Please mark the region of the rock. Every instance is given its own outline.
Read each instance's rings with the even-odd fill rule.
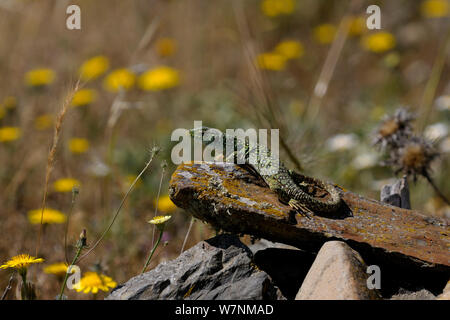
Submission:
[[[136,276],[114,290],[106,299],[111,300],[135,300],[178,299],[215,299],[219,300],[238,299],[258,300],[265,299],[277,299],[277,289],[267,274],[256,267],[252,261],[252,253],[235,235],[223,234],[208,240],[203,241],[186,251],[174,260],[162,263],[152,270],[144,274]]]
[[[450,300],[450,281],[448,281],[447,284],[444,289],[442,294],[441,294],[436,298],[439,300]]]
[[[382,202],[401,208],[407,209],[411,209],[410,200],[409,188],[407,180],[407,176],[403,176],[403,178],[398,180],[392,184],[383,185],[380,196]]]
[[[366,273],[367,267],[359,254],[348,246],[346,243],[339,241],[329,241],[323,245],[319,252],[302,285],[296,296],[295,300],[371,300],[381,298],[375,289],[370,290],[367,286],[367,279],[369,275]]]
[[[382,272],[382,295],[389,297],[396,293],[400,287],[410,290],[417,288],[425,288],[436,295],[441,293],[450,273],[450,257],[447,250],[450,245],[450,228],[447,220],[436,218],[417,211],[400,208],[367,198],[337,186],[344,202],[341,210],[332,214],[316,213],[309,218],[294,213],[289,206],[280,202],[276,194],[258,177],[243,168],[233,164],[201,162],[182,164],[175,170],[170,181],[169,194],[173,202],[197,218],[207,222],[217,229],[237,234],[247,234],[260,238],[297,247],[311,253],[316,254],[324,243],[331,240],[343,241],[347,243],[361,255],[368,264],[379,266]]]
[[[254,255],[254,261],[258,268],[266,272],[271,278],[273,282],[280,290],[284,298],[293,300],[301,284],[314,260],[316,255],[285,244],[270,241],[261,239],[249,247]]]
[[[431,292],[425,289],[423,289],[419,291],[414,292],[401,289],[399,293],[391,297],[391,300],[435,300],[436,298]]]
[[[258,268],[266,272],[271,278],[273,282],[280,290],[284,297],[293,300],[301,284],[314,260],[315,256],[314,254],[298,249],[293,249],[272,247],[257,251],[254,255],[254,261]]]
[[[249,249],[253,252],[251,253],[256,254],[258,251],[267,249],[271,248],[284,249],[299,250],[299,249],[292,246],[281,243],[273,242],[265,239],[261,239],[249,246]]]

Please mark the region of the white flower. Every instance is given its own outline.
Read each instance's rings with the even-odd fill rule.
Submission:
[[[435,104],[437,109],[442,111],[446,110],[450,110],[450,95],[442,95],[436,99]]]
[[[442,123],[437,123],[430,125],[426,128],[424,133],[425,137],[431,140],[435,140],[446,137],[448,134],[448,128],[446,124]]]
[[[357,145],[357,136],[354,134],[338,134],[328,139],[326,143],[327,146],[330,151],[340,151],[347,150],[351,149]]]
[[[97,157],[94,157],[91,161],[88,167],[88,172],[94,176],[99,177],[105,177],[110,174],[111,170],[108,165],[107,165]]]
[[[353,159],[352,164],[355,169],[360,170],[372,167],[377,164],[377,155],[373,153],[362,153],[355,158]]]
[[[450,137],[448,137],[444,139],[440,144],[440,149],[442,153],[450,153]]]

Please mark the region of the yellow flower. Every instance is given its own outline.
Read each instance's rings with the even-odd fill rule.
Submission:
[[[34,124],[36,129],[39,130],[45,130],[50,128],[53,124],[53,115],[49,114],[45,114],[36,118]]]
[[[14,141],[20,138],[21,134],[21,129],[17,127],[0,127],[0,142],[9,142]]]
[[[157,53],[162,57],[166,57],[171,56],[175,53],[176,49],[176,43],[174,39],[170,38],[162,38],[157,41],[156,45]]]
[[[92,292],[94,294],[98,293],[99,289],[106,292],[110,290],[110,288],[116,288],[117,284],[113,279],[105,275],[94,272],[86,272],[84,276],[81,278],[79,283],[75,285],[76,291],[86,293]]]
[[[277,53],[273,53],[267,52],[269,53],[263,53],[259,55],[258,54],[257,61],[256,61],[259,68],[264,69],[275,71],[280,71],[285,69],[286,63],[286,57],[283,55]]]
[[[336,28],[334,25],[330,24],[323,24],[314,28],[314,36],[317,42],[321,44],[327,44],[331,43],[334,39],[336,32]]]
[[[158,206],[158,210],[160,211],[169,213],[174,211],[177,207],[172,201],[169,196],[170,195],[167,195],[160,197],[157,205]],[[155,206],[157,201],[155,199]]]
[[[11,259],[4,264],[0,266],[0,269],[14,268],[20,271],[27,268],[29,265],[37,263],[41,263],[45,260],[41,258],[36,258],[31,256],[27,254],[21,254],[11,258]]]
[[[151,224],[158,225],[163,224],[168,221],[171,217],[170,215],[165,215],[167,216],[157,216],[147,222]]]
[[[421,11],[422,15],[428,18],[438,18],[447,16],[449,13],[450,9],[448,0],[426,0],[428,1],[423,1],[421,5]]]
[[[97,96],[97,94],[95,90],[91,89],[81,89],[74,94],[71,104],[74,107],[84,106],[88,105],[92,103],[96,100]]]
[[[352,17],[350,20],[349,30],[349,34],[353,36],[357,36],[362,34],[363,33],[367,30],[366,21],[364,17]]]
[[[0,106],[0,119],[2,119],[6,114],[5,108],[1,105]]]
[[[48,208],[45,208],[43,214],[42,223],[45,224],[60,224],[65,222],[66,220],[66,215],[60,211]],[[40,209],[35,209],[37,210],[32,210],[28,212],[28,219],[31,224],[40,224],[41,222],[41,216],[42,210]]]
[[[78,187],[80,186],[80,182],[78,180],[70,178],[62,178],[64,179],[60,179],[54,182],[53,187],[56,192],[71,192],[74,187]]]
[[[139,86],[142,90],[151,91],[155,91],[167,89],[177,86],[179,84],[180,80],[179,72],[172,68],[165,66],[159,66],[142,74],[139,78]]]
[[[53,274],[57,276],[64,276],[67,272],[68,266],[66,263],[62,262],[58,263],[56,263],[46,266],[43,271],[48,274]]]
[[[28,86],[33,87],[40,87],[45,86],[50,84],[54,81],[55,77],[55,73],[50,69],[49,69],[41,68],[43,69],[38,69],[32,70],[26,73],[25,78],[25,82]]]
[[[261,9],[264,14],[269,17],[275,17],[281,15],[288,15],[294,12],[295,8],[295,1],[293,0],[263,0],[261,3]]]
[[[378,53],[384,52],[389,50],[396,46],[396,42],[395,37],[391,34],[387,32],[378,32],[364,36],[361,43],[363,47],[367,50]]]
[[[291,59],[300,58],[304,53],[304,48],[301,42],[293,40],[288,40],[280,42],[277,46],[276,46],[274,51],[279,54],[283,55],[287,59]]]
[[[69,140],[69,149],[72,153],[77,154],[81,154],[87,152],[89,148],[89,141],[85,139],[81,138],[73,138]]]
[[[117,92],[122,89],[127,90],[132,88],[135,82],[136,75],[124,67],[121,69],[117,69],[113,71],[105,78],[104,83],[104,87],[109,91],[113,92]]]
[[[9,96],[4,99],[2,104],[4,108],[9,109],[14,109],[17,105],[17,99],[13,96]]]
[[[83,63],[79,70],[81,78],[81,79],[86,81],[91,80],[97,78],[106,72],[109,67],[109,61],[107,57],[103,56],[99,55],[101,56],[96,56],[88,60]]]

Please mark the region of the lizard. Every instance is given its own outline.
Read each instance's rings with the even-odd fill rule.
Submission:
[[[233,140],[234,144],[234,149],[226,158],[226,160],[236,160],[239,154],[243,155],[244,167],[252,173],[260,176],[272,191],[276,193],[280,202],[287,204],[297,212],[303,215],[310,215],[316,212],[325,213],[329,213],[336,212],[341,206],[342,200],[337,188],[333,185],[288,169],[279,159],[274,159],[271,155],[270,150],[265,146],[261,144],[256,144],[253,149],[245,138],[243,141],[235,136],[230,136],[217,129],[213,129],[204,126],[191,129],[189,132],[194,139],[201,139],[202,143],[205,142],[203,137],[208,131],[218,133],[223,145],[223,150],[226,150],[227,143]],[[322,199],[310,194],[311,189],[321,189],[326,191],[329,195],[329,199]],[[255,164],[250,161],[249,153],[257,151],[258,157]],[[268,170],[276,164],[277,171]],[[272,163],[277,160],[279,163]]]

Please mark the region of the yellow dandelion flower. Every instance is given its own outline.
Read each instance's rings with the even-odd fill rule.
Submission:
[[[293,13],[295,9],[295,1],[293,0],[263,0],[261,3],[261,9],[264,14],[269,17],[275,17],[281,15],[288,15]]]
[[[92,292],[94,294],[98,293],[99,289],[106,292],[113,288],[117,287],[117,284],[112,278],[105,275],[94,272],[86,272],[82,278],[80,279],[79,283],[75,285],[76,291],[79,292],[88,293]]]
[[[158,211],[169,213],[174,211],[177,207],[172,201],[169,196],[170,195],[166,195],[161,197],[160,196],[159,201],[156,201],[155,199],[155,205],[156,207],[156,202],[158,202],[157,207],[158,205]]]
[[[99,77],[105,73],[109,67],[109,59],[105,56],[99,55],[101,56],[96,56],[84,62],[80,68],[79,71],[81,79],[86,81],[95,79]]]
[[[353,36],[358,36],[362,34],[367,30],[366,21],[364,17],[354,17],[350,18],[349,30],[349,34]]]
[[[364,36],[361,43],[363,47],[367,50],[377,53],[385,52],[395,47],[396,43],[395,37],[391,33],[385,32],[378,32]]]
[[[32,70],[26,73],[25,78],[25,84],[31,87],[40,87],[44,86],[49,85],[54,81],[55,77],[55,73],[51,69],[41,68],[43,69],[38,69]]]
[[[273,53],[267,52],[269,53],[263,53],[259,55],[258,56],[256,61],[259,68],[269,70],[276,71],[280,71],[285,69],[286,65],[286,57],[283,55],[277,53]]]
[[[301,42],[294,40],[288,40],[280,42],[277,46],[276,46],[274,51],[279,54],[283,55],[287,59],[291,59],[300,58],[304,53],[304,48]]]
[[[160,225],[166,223],[172,217],[169,215],[165,215],[167,216],[157,216],[150,220],[148,223],[156,225]]]
[[[169,89],[174,87],[178,85],[180,81],[180,77],[179,72],[175,69],[165,66],[160,66],[143,73],[139,78],[139,86],[142,90],[151,91],[155,91]]]
[[[13,268],[18,270],[21,271],[26,268],[32,264],[39,263],[41,263],[45,260],[41,258],[36,258],[31,256],[27,254],[21,254],[11,258],[9,261],[5,262],[5,264],[1,265],[0,268],[1,269]]]
[[[45,114],[40,116],[35,119],[34,124],[36,129],[42,131],[40,130],[45,130],[51,128],[53,124],[53,115],[51,114]]]
[[[16,108],[17,104],[17,100],[16,97],[12,96],[7,96],[3,101],[2,106],[7,109],[12,109]]]
[[[173,55],[176,51],[176,43],[174,39],[170,38],[162,38],[157,41],[156,45],[156,49],[159,56],[164,57],[168,57]]]
[[[126,90],[130,89],[134,86],[136,77],[134,73],[129,70],[125,68],[121,68],[123,69],[118,69],[113,71],[105,78],[104,83],[104,87],[109,91],[113,92],[117,92],[120,90]]]
[[[0,127],[0,142],[9,142],[14,141],[20,138],[21,134],[21,129],[17,127]]]
[[[67,272],[68,266],[67,264],[63,262],[58,262],[60,263],[55,263],[47,266],[43,269],[44,273],[49,274],[53,274],[57,276],[64,276]]]
[[[57,210],[48,208],[45,208],[43,213],[42,222],[44,224],[60,224],[65,222],[67,218],[65,214]],[[32,210],[28,212],[28,219],[31,224],[40,224],[41,222],[41,216],[42,210],[40,209],[35,209],[37,210]]]
[[[62,178],[64,179],[60,179],[54,182],[53,187],[56,192],[71,192],[74,187],[78,187],[81,185],[79,181],[75,179],[69,178]]]
[[[323,44],[327,44],[331,43],[334,39],[337,30],[335,26],[332,24],[323,24],[314,28],[314,37],[318,43]]]
[[[74,107],[86,106],[92,103],[96,100],[97,96],[97,92],[95,90],[91,89],[81,89],[74,94],[71,104]]]
[[[450,8],[448,0],[427,0],[422,2],[421,7],[421,12],[424,17],[431,18],[438,18],[448,16],[450,11]]]
[[[68,146],[70,151],[75,154],[81,154],[87,152],[90,146],[89,141],[85,139],[81,138],[73,138],[69,140],[69,144]]]

